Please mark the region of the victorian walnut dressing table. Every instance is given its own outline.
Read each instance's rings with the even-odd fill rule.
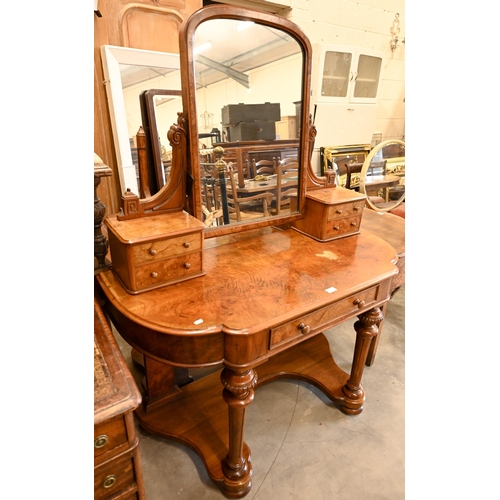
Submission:
[[[298,144],[299,162],[297,199],[292,212],[250,222],[234,223],[206,229],[201,249],[203,272],[187,277],[174,267],[169,268],[169,280],[146,290],[126,290],[119,271],[112,269],[96,275],[96,292],[113,324],[127,342],[144,356],[145,378],[143,404],[135,413],[141,426],[152,433],[183,443],[199,454],[211,479],[226,497],[241,498],[249,492],[252,484],[252,465],[250,448],[244,439],[245,411],[254,398],[255,387],[279,378],[296,378],[316,386],[344,413],[354,415],[362,412],[366,395],[360,383],[369,350],[383,317],[381,309],[390,298],[393,278],[397,273],[397,254],[393,247],[378,237],[360,230],[362,210],[355,210],[356,226],[347,232],[323,231],[308,211],[313,200],[318,206],[315,212],[324,214],[324,224],[334,225],[339,210],[354,210],[364,198],[336,187],[331,176],[317,177],[310,166],[310,154],[315,133],[310,117],[302,112]],[[169,182],[154,197],[141,199],[129,192],[123,196],[122,213],[106,223],[117,235],[110,243],[112,263],[117,252],[130,269],[137,264],[137,255],[121,251],[129,223],[138,232],[137,220],[161,217],[165,228],[182,213],[186,225],[183,234],[202,220],[200,167],[193,48],[196,31],[205,23],[214,43],[215,33],[226,34],[240,21],[253,21],[253,39],[261,27],[282,43],[289,36],[300,48],[302,109],[309,109],[311,49],[309,41],[296,25],[277,16],[224,5],[213,5],[196,11],[183,25],[180,32],[181,74],[183,81],[183,112],[167,134],[173,151]],[[356,316],[356,338],[350,374],[336,365],[323,331]],[[181,387],[176,382],[176,370],[211,366],[221,368],[211,374]],[[144,222],[144,234],[134,236],[143,250],[155,249],[158,235],[151,234],[150,223]],[[178,231],[169,236],[168,230],[161,233],[161,248],[181,244]],[[238,49],[234,34],[231,42]],[[210,57],[217,58],[219,48]]]

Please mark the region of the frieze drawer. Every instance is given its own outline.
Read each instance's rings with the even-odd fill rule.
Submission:
[[[379,286],[377,285],[330,305],[324,307],[314,312],[301,317],[279,326],[271,330],[270,341],[270,349],[278,347],[297,338],[324,331],[333,325],[333,323],[344,315],[349,315],[357,310],[364,309],[377,302],[379,291]]]

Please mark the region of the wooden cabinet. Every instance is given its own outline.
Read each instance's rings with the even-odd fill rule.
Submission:
[[[325,44],[315,44],[313,48],[313,63],[312,98],[314,122],[317,129],[317,135],[315,141],[315,148],[340,145],[370,144],[376,129],[378,114],[378,109],[377,105],[383,58],[382,54],[375,51],[362,49],[350,46],[344,46]]]
[[[204,275],[203,264],[204,224],[183,211],[161,215],[120,221],[115,216],[106,219],[113,270],[129,293],[138,293],[199,276]]]
[[[104,500],[133,499],[144,500],[145,496],[138,442],[132,412],[141,404],[141,395],[128,369],[103,313],[96,300],[94,300],[94,499]]]

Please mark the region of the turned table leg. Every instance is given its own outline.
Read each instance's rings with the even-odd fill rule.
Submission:
[[[367,366],[372,366],[374,362],[377,350],[378,344],[380,340],[384,319],[382,319],[378,325],[378,332],[376,336],[371,341],[367,357],[365,364]],[[381,309],[382,314],[385,319],[388,302],[386,302]]]
[[[378,334],[378,326],[384,318],[380,307],[376,307],[358,316],[358,320],[354,325],[357,334],[350,377],[346,383],[341,389],[346,398],[340,409],[345,413],[354,415],[362,412],[365,398],[365,394],[361,384],[361,380],[365,364],[372,340]]]
[[[254,400],[254,388],[257,382],[257,373],[252,369],[239,373],[225,367],[221,374],[221,381],[224,387],[223,392],[223,399],[228,404],[229,427],[229,435],[228,454],[222,462],[222,469],[225,477],[221,488],[228,497],[239,498],[245,496],[251,488],[251,481],[252,469],[249,451],[244,452],[244,425],[246,408]]]

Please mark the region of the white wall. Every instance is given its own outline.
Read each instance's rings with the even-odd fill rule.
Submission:
[[[384,139],[403,139],[405,131],[405,44],[400,41],[405,38],[405,0],[320,0],[219,0],[219,2],[274,12],[292,21],[302,29],[312,44],[318,43],[348,45],[382,52],[384,56],[379,93],[376,124],[374,133],[381,133]],[[390,44],[392,36],[390,32],[397,12],[399,16],[400,38],[399,46],[395,51],[391,51]]]
[[[353,45],[357,47],[379,51],[384,54],[379,91],[377,124],[374,133],[382,133],[383,139],[402,139],[405,131],[405,44],[400,41],[398,47],[393,52],[389,46],[392,38],[391,31],[396,13],[399,13],[400,40],[405,38],[405,0],[386,0],[382,2],[375,0],[291,0],[292,7],[290,11],[281,14],[300,26],[312,43],[331,43],[343,45]]]

